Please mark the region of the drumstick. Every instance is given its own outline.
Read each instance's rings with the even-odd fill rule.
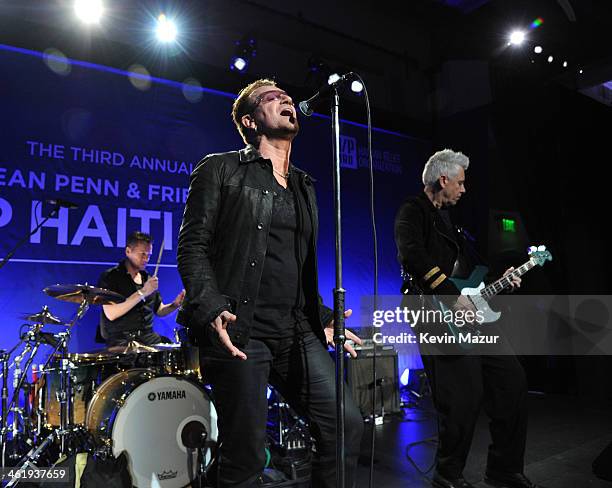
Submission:
[[[157,277],[159,267],[161,260],[164,247],[164,240],[162,240],[157,261],[154,272],[153,277]]]

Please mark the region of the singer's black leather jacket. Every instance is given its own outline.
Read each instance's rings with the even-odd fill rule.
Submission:
[[[448,277],[456,275],[455,267],[462,249],[460,247],[461,241],[448,235],[447,227],[438,212],[424,192],[417,196],[408,198],[401,206],[396,216],[395,223],[395,239],[398,251],[398,259],[405,274],[409,275],[419,289],[419,293],[452,296],[456,296],[461,293]],[[403,289],[413,286],[405,282]]]
[[[270,161],[262,157],[254,146],[249,145],[242,150],[206,156],[197,166],[191,175],[189,193],[180,230],[177,255],[178,267],[186,292],[185,300],[176,321],[190,328],[189,337],[198,345],[210,344],[210,322],[226,309],[237,315],[237,321],[229,326],[227,330],[234,345],[245,346],[249,340],[255,301],[258,295],[272,214],[275,184]],[[304,310],[315,333],[325,343],[323,327],[332,320],[333,312],[323,305],[318,290],[316,247],[318,228],[318,214],[315,194],[311,177],[292,165],[292,170],[298,174],[300,186],[305,198],[313,229],[308,256],[303,268],[303,283],[306,301]]]

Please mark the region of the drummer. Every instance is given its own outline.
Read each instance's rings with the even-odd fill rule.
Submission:
[[[152,253],[152,237],[146,233],[135,231],[128,236],[125,252],[125,258],[114,267],[103,272],[98,281],[98,286],[118,293],[127,299],[121,303],[103,305],[103,310],[100,315],[99,332],[106,343],[107,347],[127,345],[130,341],[136,341],[142,344],[148,345],[171,341],[153,331],[153,320],[154,314],[161,317],[166,316],[179,308],[185,295],[185,290],[181,291],[171,303],[164,304],[158,289],[159,284],[157,276],[149,276],[145,269]]]

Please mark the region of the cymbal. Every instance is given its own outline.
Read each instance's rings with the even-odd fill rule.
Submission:
[[[49,324],[60,325],[65,325],[65,322],[56,316],[51,313],[47,306],[45,305],[41,311],[33,314],[24,314],[20,316],[21,319],[26,321],[45,325]]]
[[[77,365],[82,364],[100,363],[104,363],[110,361],[114,361],[118,360],[120,356],[118,353],[114,353],[106,349],[101,350],[93,351],[82,353],[73,353],[69,354],[69,358]]]
[[[89,285],[73,284],[59,284],[45,287],[43,292],[54,298],[64,301],[79,304],[85,300],[90,304],[97,305],[111,304],[124,302],[125,298],[121,295],[106,289],[94,287]]]
[[[157,344],[153,344],[153,345],[149,347],[154,347],[157,352],[172,351],[180,349],[182,345],[178,343],[159,343]]]
[[[106,350],[112,353],[125,354],[131,354],[153,352],[158,352],[159,350],[154,346],[148,346],[136,341],[130,341],[127,345],[123,346],[111,346]]]

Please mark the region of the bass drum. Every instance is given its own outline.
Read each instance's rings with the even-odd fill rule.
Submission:
[[[159,487],[164,488],[181,488],[187,486],[194,477],[198,464],[198,444],[204,447],[204,462],[207,467],[213,458],[218,436],[216,411],[206,391],[185,377],[177,376],[156,376],[151,370],[138,368],[117,373],[102,383],[89,404],[86,415],[86,426],[99,443],[111,446],[115,457],[125,450],[129,460],[129,467],[133,485],[139,488]]]

